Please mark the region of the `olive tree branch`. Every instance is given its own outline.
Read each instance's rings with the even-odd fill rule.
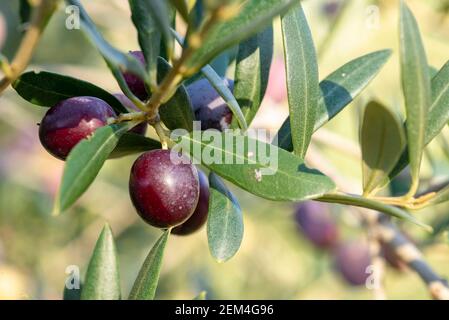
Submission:
[[[391,223],[385,215],[379,214],[378,213],[377,234],[378,239],[396,253],[400,260],[407,264],[409,268],[415,271],[426,284],[431,295],[434,299],[443,300],[449,300],[449,287],[447,281],[434,272],[424,259],[418,248],[399,231],[395,225]]]
[[[385,214],[376,211],[360,210],[357,211],[360,215],[365,223],[373,226],[377,239],[390,249],[397,254],[397,256],[409,266],[411,270],[416,272],[428,287],[431,296],[435,299],[449,299],[449,287],[446,281],[439,276],[423,258],[418,248],[405,237],[394,225]],[[359,188],[357,184],[351,182],[350,180],[341,178],[337,171],[312,145],[309,151],[307,159],[308,163],[318,168],[327,175],[334,179],[339,187],[351,190]],[[329,203],[334,201],[325,201]]]
[[[31,59],[35,49],[48,22],[57,7],[58,0],[39,0],[33,9],[30,24],[12,61],[8,67],[9,72],[0,80],[0,94],[14,81],[16,80],[25,69]]]
[[[149,118],[155,117],[161,104],[169,100],[173,95],[178,86],[185,77],[188,76],[185,64],[186,62],[200,45],[202,41],[215,23],[217,19],[217,10],[214,10],[209,18],[199,32],[191,34],[189,38],[189,46],[182,51],[180,58],[174,61],[173,67],[165,77],[159,86],[158,85],[149,100],[144,107],[148,110]]]

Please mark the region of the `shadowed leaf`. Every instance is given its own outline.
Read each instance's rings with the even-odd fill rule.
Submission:
[[[225,262],[235,255],[239,248],[242,241],[244,229],[242,213],[240,206],[237,200],[217,175],[211,172],[209,176],[210,193],[209,204],[209,211],[207,223],[207,230],[209,249],[212,256],[219,262]]]
[[[365,110],[360,136],[363,162],[363,189],[365,194],[370,194],[382,187],[388,182],[388,175],[394,167],[398,160],[405,146],[405,139],[402,124],[395,114],[383,105],[376,102],[370,102],[367,106]]]

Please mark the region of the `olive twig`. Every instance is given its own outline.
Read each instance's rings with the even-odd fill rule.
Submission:
[[[154,127],[154,128],[156,132],[159,137],[162,147],[162,149],[168,149],[169,141],[168,140],[167,134],[165,130],[162,126],[160,121],[158,121],[151,125]]]
[[[178,60],[174,60],[173,67],[154,91],[151,97],[145,107],[148,112],[150,119],[156,115],[161,104],[169,100],[175,92],[177,87],[185,77],[187,77],[195,73],[198,68],[193,68],[187,69],[185,64],[195,51],[200,47],[202,42],[205,38],[216,22],[231,18],[235,11],[233,6],[229,7],[224,7],[220,6],[213,10],[208,18],[198,32],[191,33],[189,36],[189,46],[183,50],[181,55]]]
[[[37,4],[33,11],[30,23],[17,52],[16,53],[14,58],[10,64],[10,72],[6,73],[4,77],[0,81],[0,94],[14,81],[17,79],[27,66],[46,26],[50,18],[56,9],[58,0],[40,0]]]
[[[120,123],[126,121],[142,122],[146,120],[147,116],[148,115],[144,112],[135,112],[131,113],[123,113],[118,116],[113,122],[116,123]]]
[[[368,221],[376,220],[377,227],[375,231],[377,236],[382,243],[392,249],[402,261],[406,262],[410,269],[416,272],[426,285],[431,295],[435,299],[444,300],[449,298],[449,287],[447,282],[435,272],[432,268],[424,259],[418,248],[413,244],[390,222],[389,217],[384,214],[377,211],[369,211],[357,209],[363,220]],[[329,176],[333,177],[338,183],[339,187],[349,189],[353,189],[357,187],[347,179],[340,179],[338,171],[313,148],[308,152],[308,160],[310,164],[324,172]]]

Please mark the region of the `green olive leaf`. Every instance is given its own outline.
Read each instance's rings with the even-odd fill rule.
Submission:
[[[209,248],[211,255],[219,262],[225,262],[234,256],[240,247],[243,237],[244,227],[242,213],[239,203],[232,193],[228,189],[222,180],[215,174],[212,171],[209,176],[210,195],[209,202],[209,211],[207,223],[207,232]]]
[[[120,139],[117,145],[111,154],[109,158],[118,158],[138,153],[142,153],[148,151],[157,149],[161,149],[161,144],[160,142],[144,136],[132,132],[128,132],[123,134]]]
[[[316,120],[319,95],[319,82],[317,58],[311,32],[302,8],[300,4],[293,8],[287,13],[281,17],[282,30],[283,34],[284,51],[286,70],[290,123],[293,147],[293,152],[300,157],[304,158],[311,140]]]
[[[170,61],[172,56],[174,47],[173,36],[171,32],[172,22],[171,16],[173,16],[170,11],[167,1],[163,0],[141,0],[146,7],[146,12],[149,13],[155,24],[162,35],[164,42],[164,47],[166,50],[166,55]]]
[[[379,72],[391,55],[391,50],[382,50],[359,57],[347,63],[335,71],[320,82],[321,95],[319,99],[316,120],[314,130],[315,131],[332,119],[359,95],[375,77]],[[290,118],[288,117],[283,124],[275,140],[278,146],[287,151],[293,151],[293,147],[291,135]]]
[[[223,80],[215,71],[210,65],[205,65],[201,70],[201,71],[215,89],[227,104],[229,108],[232,112],[234,117],[237,121],[241,129],[246,130],[247,128],[247,124],[245,118],[243,114],[240,106],[238,102],[231,91],[228,87]]]
[[[148,77],[141,63],[133,56],[122,52],[115,48],[104,39],[87,13],[84,8],[78,0],[65,0],[69,5],[73,5],[79,8],[81,27],[87,36],[95,46],[102,56],[108,65],[112,65],[119,69],[122,73],[126,71],[136,75],[148,83],[149,81]]]
[[[425,135],[425,143],[426,145],[432,141],[441,131],[449,121],[449,60],[438,72],[432,79],[431,85],[432,87],[432,103],[429,110],[428,119]]]
[[[99,98],[106,102],[118,113],[123,113],[127,112],[126,108],[111,94],[104,90],[88,82],[67,76],[49,72],[39,72],[32,71],[22,74],[12,85],[13,87],[20,96],[31,103],[39,106],[50,107],[54,106],[59,102],[66,99],[79,96],[91,96]]]
[[[263,31],[244,41],[239,44],[238,49],[234,81],[234,88],[233,93],[240,106],[247,123],[249,125],[255,116],[263,100],[267,87],[270,69],[273,53],[273,27],[271,25]],[[237,128],[237,121],[233,118],[232,127]]]
[[[335,190],[335,185],[332,180],[318,171],[307,168],[302,159],[289,152],[267,143],[242,135],[235,135],[229,132],[221,133],[215,130],[210,130],[204,133],[196,131],[188,135],[180,136],[175,150],[180,149],[194,157],[195,162],[199,162],[220,176],[253,194],[270,200],[287,201],[299,201],[316,198],[328,192]]]
[[[228,48],[243,41],[257,32],[264,29],[277,16],[284,13],[291,7],[299,1],[297,0],[251,0],[243,1],[239,0],[241,4],[237,15],[227,20],[215,24],[208,33],[201,46],[188,60],[186,64],[193,74],[206,64],[210,62],[213,58]]]
[[[129,296],[129,300],[153,300],[154,298],[159,278],[164,252],[168,239],[170,233],[170,229],[165,231],[152,248],[149,253],[144,262],[134,283]]]
[[[194,115],[190,100],[185,86],[181,84],[171,98],[159,108],[159,114],[166,127],[172,130],[181,128],[189,131],[193,130]],[[158,62],[158,80],[161,81],[164,77],[170,71],[171,67],[163,58],[159,57]]]
[[[185,22],[189,22],[189,12],[186,0],[170,0],[170,2],[177,11],[181,16],[184,20]]]
[[[403,130],[403,125],[396,115],[383,105],[373,101],[368,104],[365,110],[363,120],[360,137],[363,162],[363,189],[365,194],[370,194],[382,187],[388,182],[388,175],[396,164],[405,146],[405,138]]]
[[[106,224],[103,229],[98,239],[87,269],[84,285],[81,294],[81,300],[121,300],[120,280],[118,262],[116,249],[112,232],[108,224]]]
[[[20,0],[19,3],[19,10],[20,20],[22,24],[30,21],[32,9],[28,0]]]
[[[150,82],[152,87],[156,87],[157,83],[157,61],[160,51],[161,37],[161,33],[156,22],[153,18],[151,1],[133,0],[128,0],[132,14],[131,15],[132,20],[138,32],[138,38],[139,44],[145,58],[146,66],[147,70],[149,73]]]
[[[407,118],[406,123],[406,127],[408,146],[408,150],[412,180],[412,188],[418,184],[420,167],[425,143],[425,134],[428,121],[428,113],[431,102],[431,86],[427,60],[418,26],[412,13],[403,0],[401,0],[400,13],[400,51],[401,71],[402,87],[404,95]]]
[[[56,215],[68,209],[85,191],[95,179],[106,160],[117,145],[121,136],[133,126],[132,123],[121,123],[102,127],[96,130],[92,136],[79,142],[72,150],[66,160],[61,185],[55,201],[53,214]]]
[[[432,79],[431,85],[432,87],[432,103],[429,109],[428,116],[428,122],[425,131],[425,145],[428,145],[441,131],[449,121],[449,62],[447,62]],[[409,153],[407,148],[403,153],[395,168],[390,175],[390,180],[398,174],[409,164]]]

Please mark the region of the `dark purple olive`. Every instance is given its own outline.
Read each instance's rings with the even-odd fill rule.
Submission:
[[[214,88],[207,79],[203,78],[191,84],[187,87],[187,91],[192,104],[193,110],[195,114],[196,120],[201,121],[201,130],[214,129],[222,131],[229,128],[232,121],[233,116],[231,111],[223,99]],[[226,79],[225,83],[232,92],[233,86],[234,84],[232,80]]]
[[[94,97],[74,97],[62,101],[49,109],[40,123],[39,132],[39,137],[42,144],[49,153],[60,159],[64,160],[75,145],[92,134],[98,128],[106,125],[108,118],[116,117],[114,110],[104,101]]]
[[[198,173],[196,167],[186,161],[181,163],[176,163],[172,161],[169,150],[152,150],[141,155],[135,162],[131,170],[129,188],[131,199],[138,213],[146,222],[155,227],[162,228],[167,228],[179,225],[189,219],[197,206],[200,190],[198,177]]]
[[[356,286],[360,286],[365,284],[370,274],[369,270],[367,269],[371,264],[371,260],[370,251],[368,245],[362,242],[347,242],[338,246],[335,251],[335,262],[336,268],[344,279],[351,285]]]
[[[180,225],[172,229],[172,234],[181,235],[188,235],[193,233],[197,231],[206,223],[208,214],[209,206],[209,186],[208,179],[204,172],[198,169],[198,174],[200,187],[199,198],[197,206],[193,214],[187,221]]]
[[[331,249],[337,244],[339,236],[338,227],[334,218],[330,211],[329,205],[312,201],[307,201],[297,205],[295,213],[295,219],[305,237],[309,240],[316,246],[323,249]]]
[[[128,97],[121,93],[117,93],[113,95],[122,103],[123,107],[124,106],[128,109],[134,111],[140,111]],[[146,122],[143,122],[128,131],[134,133],[144,136],[145,136],[147,129],[148,126]]]
[[[137,76],[133,74],[128,72],[123,72],[123,76],[129,88],[133,94],[137,97],[142,100],[147,100],[149,97],[145,87],[144,81]],[[133,56],[144,66],[146,65],[145,59],[143,53],[140,51],[130,51],[129,54]]]

